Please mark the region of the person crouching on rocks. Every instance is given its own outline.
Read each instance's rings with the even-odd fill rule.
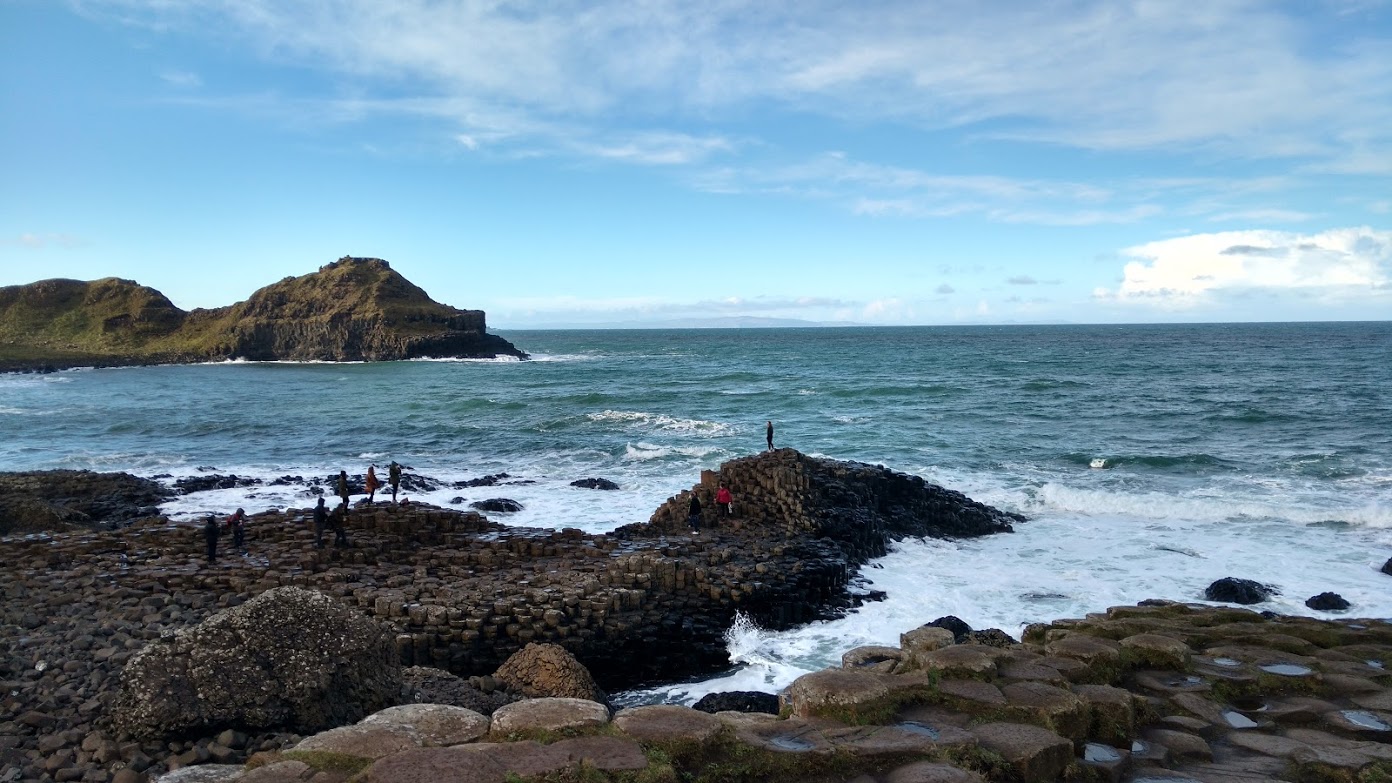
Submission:
[[[232,536],[232,542],[235,549],[244,554],[246,553],[245,540],[245,522],[246,516],[243,508],[237,508],[235,512],[227,518],[227,527]]]
[[[732,515],[732,493],[722,481],[719,486],[715,499],[721,518],[729,519]]]
[[[688,523],[691,529],[691,535],[698,535],[701,517],[702,508],[699,500],[694,491],[691,496],[689,507]]]
[[[315,535],[315,547],[321,550],[324,546],[323,539],[324,530],[328,527],[328,513],[323,496],[319,497],[313,513],[313,520]]]
[[[216,517],[212,515],[208,515],[205,520],[204,531],[206,546],[206,559],[209,564],[215,563],[216,553],[219,531]]]
[[[365,478],[365,489],[368,495],[368,504],[372,503],[374,499],[376,490],[381,486],[380,482],[375,473],[375,465],[370,465]]]

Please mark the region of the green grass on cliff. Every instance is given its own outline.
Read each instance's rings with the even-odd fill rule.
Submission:
[[[426,336],[446,332],[448,323],[476,319],[482,331],[483,315],[439,304],[379,259],[341,259],[311,274],[287,278],[254,292],[246,301],[216,309],[183,312],[158,291],[126,279],[108,278],[89,282],[55,279],[26,285],[0,288],[0,371],[47,365],[120,364],[231,359],[244,338],[277,323],[340,325],[352,322],[373,324],[396,337]]]

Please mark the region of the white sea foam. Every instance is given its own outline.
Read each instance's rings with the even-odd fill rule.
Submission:
[[[523,361],[519,357],[503,355],[505,356],[485,357],[417,357],[407,360],[417,362],[456,363],[517,363]]]
[[[668,415],[637,411],[624,411],[606,410],[602,412],[585,414],[588,419],[595,422],[615,422],[633,425],[642,425],[653,429],[714,437],[728,434],[733,430],[729,424],[698,419],[681,418]]]

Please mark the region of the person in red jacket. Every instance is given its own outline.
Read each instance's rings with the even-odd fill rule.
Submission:
[[[722,482],[719,487],[715,497],[715,501],[720,511],[720,517],[729,519],[732,515],[732,495],[726,485]]]

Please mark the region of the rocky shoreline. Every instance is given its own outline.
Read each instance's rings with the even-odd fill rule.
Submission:
[[[212,566],[204,562],[202,531],[155,516],[113,529],[87,526],[72,532],[34,533],[1,540],[0,594],[5,598],[0,627],[14,642],[0,661],[6,693],[0,727],[17,733],[4,749],[5,758],[33,762],[39,736],[48,737],[42,759],[77,750],[109,707],[115,681],[132,655],[165,633],[180,630],[280,586],[312,587],[366,617],[389,625],[395,661],[468,675],[488,674],[532,641],[559,643],[583,660],[603,687],[612,689],[710,672],[727,664],[723,634],[740,610],[765,627],[781,628],[833,615],[870,598],[855,591],[855,570],[895,538],[911,535],[964,536],[1006,531],[1019,518],[972,502],[964,496],[884,468],[818,459],[785,448],[728,463],[658,509],[649,524],[628,526],[607,534],[505,527],[478,514],[420,505],[360,504],[348,511],[346,529],[353,546],[317,548],[309,508],[257,514],[248,520],[247,555],[225,552]],[[724,480],[742,497],[738,517],[720,521],[713,500],[717,481]],[[706,503],[702,534],[690,536],[683,512],[693,492]],[[140,751],[156,770],[170,757],[193,751],[178,741]],[[235,760],[276,738],[254,734],[222,760]]]

